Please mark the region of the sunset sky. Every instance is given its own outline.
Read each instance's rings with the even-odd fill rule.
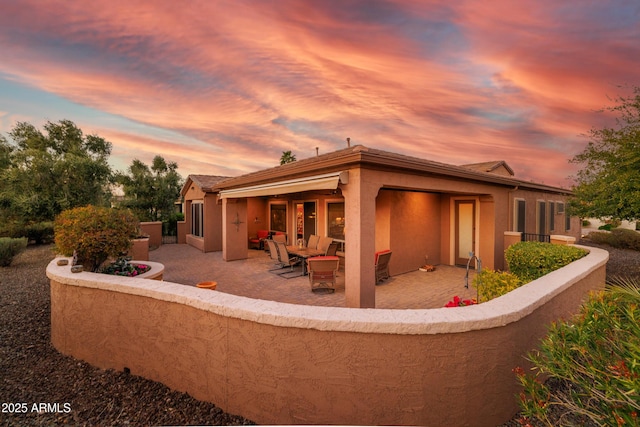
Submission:
[[[506,160],[518,178],[567,187],[576,168],[567,161],[584,148],[590,128],[615,125],[612,117],[598,111],[640,84],[640,0],[495,0],[488,2],[473,0],[323,1],[170,1],[100,0],[84,1],[0,0],[0,133],[5,134],[20,120],[41,127],[46,121],[73,120],[84,132],[97,134],[114,143],[111,161],[115,168],[124,171],[134,157],[149,163],[156,153],[178,163],[183,178],[192,173],[233,176],[277,165],[282,152],[289,149],[300,159],[345,147],[347,136],[356,144],[453,164]]]

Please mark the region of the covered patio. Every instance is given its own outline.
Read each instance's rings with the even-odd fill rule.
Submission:
[[[288,279],[269,272],[273,262],[265,252],[260,250],[249,250],[247,259],[225,262],[221,252],[212,252],[204,253],[193,247],[185,244],[168,244],[150,252],[150,260],[165,264],[164,280],[191,286],[204,281],[217,281],[217,291],[251,298],[303,305],[335,307],[345,307],[345,274],[343,269],[340,270],[335,294],[316,294],[311,291],[308,278],[304,276]],[[471,284],[475,272],[471,270],[469,279],[470,289],[464,288],[466,269],[444,265],[438,265],[435,272],[415,271],[394,276],[375,287],[376,308],[397,309],[412,309],[441,308],[456,295],[462,298],[474,298],[476,293]]]

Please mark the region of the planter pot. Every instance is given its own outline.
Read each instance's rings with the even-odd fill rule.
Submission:
[[[158,280],[163,281],[164,265],[156,262],[149,262],[142,260],[137,260],[133,260],[129,263],[136,265],[143,264],[151,267],[151,269],[145,273],[144,273],[134,277],[138,278],[142,278],[147,279]]]
[[[217,282],[213,281],[208,281],[206,282],[201,282],[196,285],[198,288],[205,289],[215,290],[217,286]]]

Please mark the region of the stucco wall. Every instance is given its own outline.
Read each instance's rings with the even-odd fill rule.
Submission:
[[[140,227],[141,231],[149,235],[149,247],[158,247],[162,245],[162,221],[155,221],[153,222],[141,222]]]
[[[103,368],[130,369],[132,373],[165,383],[172,388],[190,393],[195,398],[214,402],[225,411],[242,415],[261,424],[381,424],[494,426],[508,420],[517,410],[515,398],[518,388],[511,368],[526,365],[522,355],[536,346],[551,321],[574,313],[589,290],[603,288],[608,253],[592,247],[590,255],[504,296],[480,305],[455,309],[407,310],[357,309],[301,306],[252,299],[165,282],[115,277],[84,272],[73,274],[53,261],[46,270],[51,281],[52,341],[57,350]]]
[[[390,190],[379,190],[376,202],[376,225],[375,229],[376,243],[376,251],[390,249],[395,253],[390,262],[390,274],[394,275],[416,270],[425,263],[425,255],[429,255],[429,264],[440,264],[440,231],[441,227],[440,208],[440,195],[432,193],[424,193]]]

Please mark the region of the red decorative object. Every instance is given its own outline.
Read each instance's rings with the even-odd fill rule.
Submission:
[[[476,298],[472,299],[467,299],[463,300],[458,296],[454,296],[452,300],[447,303],[444,307],[450,308],[451,307],[456,307],[467,306],[477,304]]]

